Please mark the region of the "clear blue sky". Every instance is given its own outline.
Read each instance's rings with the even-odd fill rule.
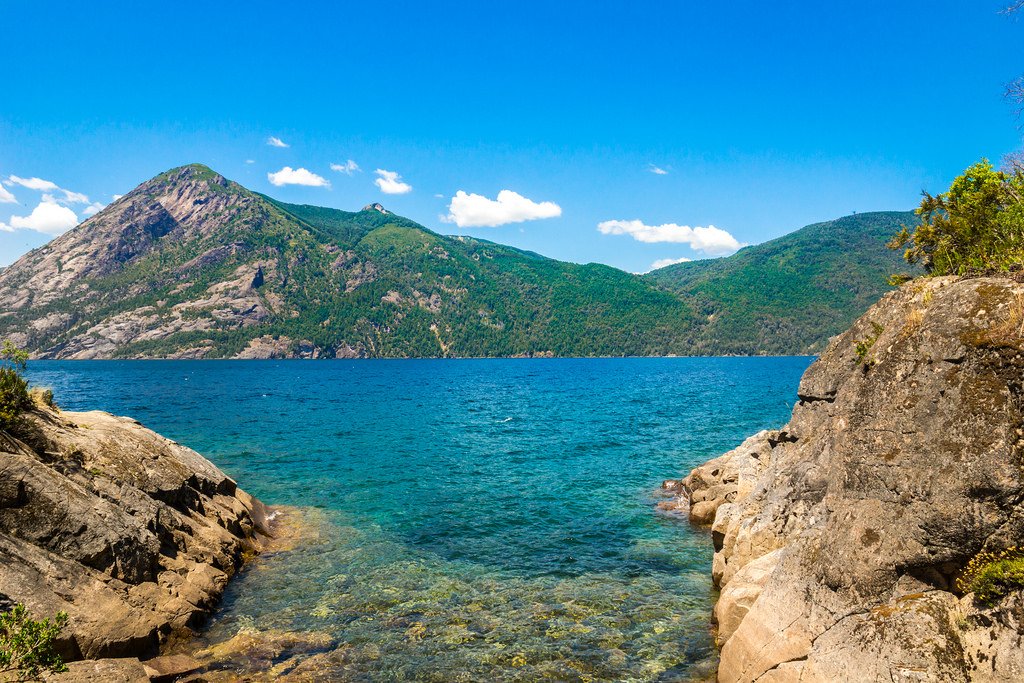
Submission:
[[[373,201],[445,233],[471,234],[577,262],[598,261],[636,272],[666,258],[704,258],[695,232],[663,225],[716,226],[742,243],[759,243],[809,223],[867,210],[911,209],[922,190],[941,191],[960,170],[983,155],[996,159],[1020,146],[1021,133],[1002,94],[1004,83],[1024,71],[1024,21],[998,15],[1000,0],[881,2],[0,2],[0,44],[6,59],[0,98],[0,179],[18,203],[0,203],[0,265],[50,238],[25,227],[67,218],[67,212],[33,213],[46,196],[81,219],[88,205],[59,191],[27,187],[35,177],[88,197],[91,203],[105,204],[163,169],[198,160],[251,188],[290,201],[353,209]],[[308,169],[331,187],[272,185],[267,175],[285,167]],[[551,215],[551,201],[561,215],[490,227],[471,227],[493,215]],[[526,208],[492,202],[506,189],[525,197]],[[375,180],[392,190],[402,181],[413,188],[405,194],[384,194]],[[361,170],[349,174],[330,169],[353,159]],[[470,196],[458,211],[448,208],[458,190]],[[375,173],[376,168],[401,175],[392,183]],[[441,221],[449,212],[470,227]],[[603,234],[598,223],[620,220]],[[266,143],[272,135],[288,147]]]

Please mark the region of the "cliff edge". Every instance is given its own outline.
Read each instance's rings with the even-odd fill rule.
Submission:
[[[835,340],[803,376],[791,420],[783,429],[753,436],[736,449],[693,470],[684,481],[683,501],[695,523],[710,524],[714,546],[713,579],[722,589],[715,611],[721,655],[718,680],[759,682],[861,680],[910,681],[1024,681],[1024,578],[998,558],[1019,556],[1024,540],[1024,285],[1007,278],[933,278],[913,281],[885,297]],[[969,580],[981,567],[996,589],[982,601]]]
[[[58,647],[65,660],[154,656],[178,636],[187,636],[207,617],[245,557],[257,551],[269,532],[266,508],[202,456],[147,429],[134,420],[101,412],[73,413],[38,406],[26,412],[11,433],[0,432],[0,610],[20,602],[39,617],[66,611],[70,619]]]

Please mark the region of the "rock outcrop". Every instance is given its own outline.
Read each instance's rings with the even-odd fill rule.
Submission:
[[[187,637],[203,622],[246,557],[258,551],[269,534],[267,509],[200,454],[166,439],[130,419],[99,412],[72,413],[39,407],[27,412],[12,433],[0,432],[0,605],[22,603],[39,617],[66,610],[70,619],[58,647],[66,660],[152,657],[180,637]],[[107,660],[78,668],[100,681],[108,669],[123,677],[139,667]]]
[[[720,681],[1024,681],[1024,595],[1011,585],[999,600],[984,605],[956,584],[972,557],[1024,545],[1024,284],[1001,278],[916,280],[885,296],[845,333],[836,338],[802,378],[791,420],[782,430],[759,433],[734,450],[694,470],[682,483],[692,521],[710,525],[714,546],[713,579],[722,589],[715,611],[721,655]]]

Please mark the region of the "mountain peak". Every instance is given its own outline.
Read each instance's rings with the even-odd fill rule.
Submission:
[[[376,202],[367,205],[362,208],[362,211],[376,211],[383,214],[390,214],[391,212],[386,209],[382,204]]]
[[[178,182],[207,181],[220,186],[227,186],[230,182],[223,176],[204,164],[195,163],[185,165],[173,168],[158,175],[152,180],[160,182]]]

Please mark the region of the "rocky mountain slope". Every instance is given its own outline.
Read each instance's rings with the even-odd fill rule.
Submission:
[[[1024,681],[1024,576],[1017,567],[1024,531],[1024,284],[1001,278],[915,280],[883,298],[825,351],[803,376],[792,418],[781,431],[760,433],[728,453],[694,470],[683,483],[687,494],[680,499],[696,523],[710,523],[715,550],[712,577],[723,590],[715,610],[721,652],[720,681]]]
[[[841,333],[888,289],[887,276],[909,269],[899,253],[887,249],[885,245],[902,226],[916,224],[914,212],[874,212],[847,216],[836,220],[810,225],[777,239],[747,248],[729,257],[686,262],[654,271],[645,277],[693,304],[706,323],[694,342],[698,353],[725,354],[764,354],[821,353],[831,336]]]
[[[477,239],[438,235],[375,204],[357,212],[281,203],[248,190],[199,164],[166,171],[132,191],[70,232],[29,253],[0,273],[0,334],[46,358],[179,357],[351,357],[583,355],[804,352],[866,307],[869,297],[885,290],[884,274],[867,268],[862,291],[842,308],[824,304],[800,320],[771,326],[761,318],[722,317],[713,299],[672,283],[674,270],[644,278],[598,264],[576,265]],[[891,258],[879,240],[869,239],[852,249],[841,233],[818,229],[824,260],[844,259],[855,272],[861,263]],[[805,296],[807,259],[786,258],[787,280],[772,289],[756,290],[763,306],[778,306]],[[763,279],[758,273],[779,265],[779,258],[753,260],[744,278]],[[875,232],[889,232],[893,219],[865,220]],[[761,255],[774,242],[740,252]],[[801,326],[799,333],[781,335],[784,326]],[[745,325],[759,331],[736,334]]]
[[[66,660],[154,656],[177,636],[186,636],[207,617],[246,555],[257,551],[269,532],[265,507],[198,453],[161,437],[132,420],[98,412],[60,412],[43,406],[27,411],[12,433],[0,432],[0,607],[21,603],[40,618],[65,610],[70,618],[58,648]]]

